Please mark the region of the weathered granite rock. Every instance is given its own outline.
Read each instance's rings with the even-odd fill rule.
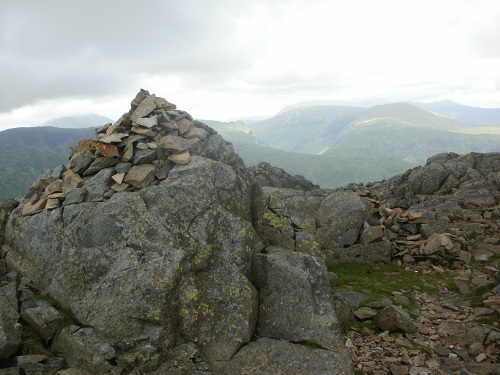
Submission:
[[[390,263],[392,251],[391,243],[388,241],[382,241],[366,244],[357,244],[347,247],[336,247],[324,250],[326,265],[329,266],[341,263],[378,263],[376,262]]]
[[[118,157],[119,155],[118,149],[115,145],[102,143],[97,141],[96,146],[95,146],[97,150],[103,157],[107,158],[111,158]]]
[[[85,197],[85,202],[103,201],[105,193],[109,190],[113,182],[112,177],[115,172],[115,168],[106,168],[108,169],[103,169],[94,175],[84,180],[83,188],[87,190]]]
[[[119,160],[115,158],[105,157],[97,157],[92,163],[86,170],[83,174],[83,176],[89,176],[94,174],[104,169],[115,166],[119,161]]]
[[[285,341],[268,338],[260,338],[246,346],[235,355],[227,367],[223,369],[222,374],[233,375],[231,374],[250,375],[256,374],[269,375],[283,375],[294,374],[299,375],[328,374],[336,374],[341,375],[353,373],[348,354],[345,350],[338,351],[333,351],[290,343]]]
[[[74,154],[70,160],[69,165],[73,172],[82,175],[85,171],[92,163],[96,158],[96,156],[88,150]]]
[[[103,202],[84,202],[32,216],[20,217],[20,208],[10,216],[7,232],[8,243],[14,248],[7,253],[7,264],[29,278],[39,290],[46,290],[58,303],[70,310],[80,325],[93,327],[97,336],[105,343],[127,342],[126,348],[117,352],[117,363],[130,363],[132,356],[145,369],[156,358],[161,358],[172,346],[195,341],[212,368],[219,369],[254,335],[259,301],[255,288],[251,283],[251,256],[263,248],[252,227],[251,205],[252,185],[238,158],[229,158],[223,143],[208,143],[222,147],[216,154],[226,156],[236,167],[195,155],[188,165],[177,165],[169,172],[169,177],[156,186],[150,186],[134,193],[120,193]],[[76,354],[64,353],[66,358],[76,358]]]
[[[188,150],[185,150],[178,153],[175,153],[169,156],[168,159],[173,162],[177,165],[185,165],[189,163],[191,159],[191,156]]]
[[[62,191],[64,195],[67,195],[72,189],[82,187],[84,183],[83,179],[76,173],[72,170],[67,170],[69,171],[64,172],[63,177]]]
[[[338,335],[338,323],[331,303],[329,281],[326,268],[322,267],[314,258],[305,254],[279,249],[273,249],[266,254],[255,254],[253,259],[254,277],[255,282],[260,291],[260,309],[257,329],[258,335],[297,342],[315,341],[322,348],[341,350]]]
[[[428,239],[423,246],[421,252],[426,255],[433,254],[440,251],[445,252],[453,248],[453,243],[447,235],[443,234],[432,234]]]
[[[377,315],[377,311],[372,308],[365,306],[364,306],[357,309],[353,312],[356,317],[360,320],[365,320],[370,319]]]
[[[82,203],[84,200],[87,193],[87,189],[83,188],[74,188],[67,194],[62,204],[63,207],[69,205]]]
[[[46,301],[42,300],[28,300],[22,304],[21,311],[21,316],[23,320],[32,326],[37,333],[45,342],[49,342],[56,333],[63,318],[59,311],[57,310]]]
[[[293,176],[287,173],[284,169],[271,166],[269,163],[261,162],[256,165],[248,168],[249,173],[260,182],[263,187],[265,186],[279,188],[302,190],[308,190],[319,187],[302,176]]]
[[[156,150],[153,150],[147,149],[145,150],[138,150],[135,154],[133,161],[133,164],[136,165],[146,164],[150,164],[156,159],[157,155],[157,154]]]
[[[0,286],[0,360],[8,358],[16,352],[21,342],[22,326],[17,322],[19,318],[17,303],[16,286],[14,282],[10,282],[5,285]]]
[[[364,200],[355,193],[347,191],[338,191],[323,200],[316,214],[318,229],[317,231],[320,243],[323,248],[342,247],[348,245],[352,245],[358,241],[359,235],[364,222],[371,216],[371,207],[368,201]]]
[[[130,121],[137,122],[138,119],[144,117],[148,115],[156,109],[156,105],[155,101],[156,97],[154,94],[150,95],[148,93],[145,98],[141,101],[139,105],[135,110],[130,117]]]
[[[209,367],[203,355],[194,343],[186,343],[178,346],[169,351],[167,360],[163,363],[154,371],[151,372],[152,375],[173,375],[179,374],[210,375],[216,375],[208,369]]]
[[[126,174],[123,181],[126,183],[131,185],[137,188],[143,188],[151,184],[155,177],[157,169],[153,164],[143,164],[139,165],[134,165]]]
[[[23,207],[23,215],[34,215],[43,211],[46,205],[48,197],[47,194],[43,193],[43,194],[39,196],[37,195],[33,195],[30,200],[31,201],[26,202]]]
[[[137,124],[147,128],[151,128],[154,126],[158,125],[158,119],[156,115],[155,115],[148,118],[137,118],[135,121]]]
[[[379,311],[375,317],[374,316],[373,322],[381,329],[385,331],[395,332],[400,331],[409,333],[414,332],[417,328],[412,318],[408,314],[408,313],[398,306],[390,305]]]
[[[123,162],[119,162],[115,167],[116,172],[119,173],[127,173],[130,169],[132,167],[132,163]]]
[[[19,204],[18,200],[12,199],[0,199],[0,246],[4,245],[5,237],[5,228],[9,217],[11,213]]]
[[[52,346],[53,350],[63,355],[67,363],[71,367],[79,368],[92,373],[107,373],[113,369],[113,365],[108,362],[116,357],[116,353],[112,346],[98,337],[93,328],[83,328],[71,325],[64,328],[56,337]]]
[[[380,241],[383,239],[384,235],[384,227],[382,226],[378,225],[376,226],[367,226],[362,232],[359,241],[362,244],[366,244]]]

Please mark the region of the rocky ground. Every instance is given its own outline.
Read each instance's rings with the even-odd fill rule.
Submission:
[[[390,223],[385,234],[392,244],[392,265],[382,264],[366,264],[358,266],[354,264],[340,264],[329,268],[336,273],[332,278],[335,292],[345,298],[353,314],[344,312],[345,328],[346,346],[350,348],[355,371],[360,374],[500,374],[500,256],[499,209],[497,205],[466,204],[467,200],[482,200],[480,192],[470,192],[469,197],[454,206],[454,214],[450,213],[450,195],[436,197],[444,208],[435,210],[436,220],[420,221],[418,234],[402,230],[401,225],[395,227]],[[447,249],[430,255],[425,249],[430,248],[432,235],[423,233],[429,223],[455,242],[454,246],[462,256],[447,262]],[[421,212],[429,219],[428,210],[436,200],[427,196],[412,202],[412,209],[419,210],[407,215],[419,222]],[[350,188],[370,197],[377,207],[379,195],[374,190],[364,191],[360,186]],[[499,190],[492,189],[492,195],[497,196]],[[383,204],[379,208],[379,215],[383,215]],[[459,189],[454,196],[465,193]]]
[[[466,275],[473,279],[476,269],[461,271],[445,270],[428,264],[409,267],[407,272],[420,272],[438,281],[434,284],[435,294],[424,291],[419,286],[409,283],[402,288],[396,281],[394,288],[386,284],[387,295],[375,301],[363,303],[370,298],[361,292],[351,292],[357,287],[356,282],[341,286],[348,291],[346,296],[353,305],[355,320],[346,332],[346,344],[350,349],[354,367],[361,374],[496,374],[500,372],[498,339],[500,338],[499,315],[500,309],[495,305],[488,307],[478,304],[472,294],[462,294],[450,284],[450,280],[442,277],[443,273],[462,277]],[[372,318],[391,305],[400,305],[405,314],[394,320],[400,320],[397,327],[384,327],[382,323]],[[383,271],[389,281],[395,272]],[[471,281],[467,283],[472,289],[478,287]],[[486,293],[480,297],[485,299],[490,295]],[[417,306],[411,308],[412,303]]]

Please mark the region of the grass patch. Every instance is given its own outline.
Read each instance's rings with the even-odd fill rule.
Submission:
[[[412,297],[411,292],[418,290],[433,295],[439,295],[438,283],[446,286],[449,290],[456,288],[451,275],[445,274],[428,274],[404,269],[391,264],[380,263],[376,264],[351,263],[347,264],[341,264],[330,267],[329,271],[333,272],[338,276],[340,287],[350,289],[368,296],[368,300],[363,303],[364,306],[369,303],[385,297],[393,299],[392,291],[404,291],[403,295],[409,299],[410,304],[405,306],[408,310],[413,311],[417,310],[419,306],[416,300]]]
[[[409,339],[407,340],[411,343],[411,347],[410,345],[406,345],[398,344],[395,346],[402,348],[404,348],[408,350],[418,350],[424,352],[430,357],[432,357],[433,352],[432,351],[430,348],[423,346],[415,342],[414,340]]]

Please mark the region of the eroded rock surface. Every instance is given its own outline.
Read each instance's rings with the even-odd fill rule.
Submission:
[[[2,288],[10,288],[12,311],[1,315],[11,320],[1,326],[10,330],[2,355],[6,360],[4,367],[22,368],[14,354],[43,355],[45,359],[33,358],[33,367],[50,363],[63,373],[160,373],[164,374],[225,373],[241,349],[256,339],[256,333],[295,342],[289,347],[297,353],[296,361],[285,365],[286,371],[310,373],[316,368],[340,366],[346,374],[351,372],[349,356],[342,342],[330,296],[327,270],[311,255],[291,252],[283,262],[283,285],[274,285],[263,281],[254,260],[266,248],[254,228],[262,219],[260,184],[251,176],[232,147],[211,129],[165,100],[142,90],[132,102],[131,110],[115,123],[99,130],[96,139],[82,140],[73,151],[68,164],[40,176],[17,208],[9,206],[9,218],[5,230],[6,243],[2,248],[2,263],[16,278]],[[274,291],[293,294],[291,279],[311,304],[294,306],[298,325],[304,325],[305,335],[278,316],[268,318],[281,326],[277,332],[259,325],[259,308],[273,306],[268,297]],[[312,352],[319,362],[309,370],[303,364]],[[282,341],[271,340],[271,349],[284,354]],[[21,332],[29,332],[33,339],[28,346],[21,339]],[[305,346],[308,340],[317,341],[320,348],[312,349]],[[295,269],[297,280],[285,273]]]

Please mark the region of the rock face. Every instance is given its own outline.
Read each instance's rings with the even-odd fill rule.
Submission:
[[[115,123],[99,130],[96,139],[81,141],[74,150],[67,165],[55,171],[48,171],[38,179],[17,208],[9,206],[10,217],[6,225],[2,257],[8,270],[22,276],[23,283],[16,279],[4,286],[6,300],[1,306],[3,336],[0,348],[1,358],[10,358],[21,345],[22,326],[17,323],[20,317],[38,341],[27,354],[44,355],[60,367],[92,373],[211,373],[225,373],[242,347],[255,340],[255,335],[291,341],[286,345],[275,339],[267,343],[278,356],[285,355],[284,348],[297,351],[297,361],[283,364],[285,371],[311,373],[302,363],[311,355],[320,362],[310,369],[340,367],[344,373],[351,373],[350,359],[340,339],[336,317],[331,303],[327,270],[310,255],[286,250],[284,256],[262,252],[265,247],[254,228],[262,219],[261,190],[231,146],[212,130],[165,100],[142,90],[132,102],[131,110]],[[291,284],[302,290],[299,297],[309,302],[300,308],[290,305],[286,316],[297,315],[296,324],[304,325],[303,330],[284,321],[284,314],[258,319],[264,308],[279,312],[279,292],[297,299]],[[319,349],[304,346],[310,340],[317,342]],[[19,312],[16,289],[20,291],[22,304]],[[199,364],[195,366],[191,359],[194,352]],[[187,364],[183,371],[177,364]],[[275,275],[283,275],[271,283]],[[270,361],[269,372],[275,367]]]
[[[300,190],[310,190],[314,188],[318,188],[319,186],[299,175],[295,175],[293,176],[289,174],[281,168],[274,167],[265,162],[261,162],[256,165],[248,168],[249,173],[260,182],[261,186],[266,186],[278,188],[282,188]]]
[[[335,316],[333,309],[327,271],[311,256],[288,250],[276,248],[271,248],[264,254],[260,253],[254,255],[255,282],[260,291],[260,306],[257,332],[261,336],[283,339],[294,342],[314,342],[321,347],[333,350],[338,348],[342,345],[338,338],[338,322]],[[297,309],[297,304],[304,305],[304,309]]]

